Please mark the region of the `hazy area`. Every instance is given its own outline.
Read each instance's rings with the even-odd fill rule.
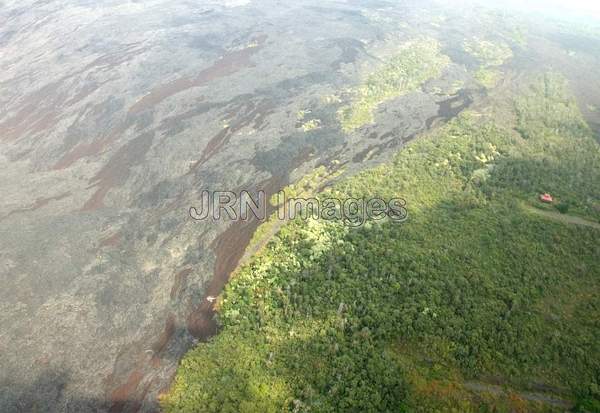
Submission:
[[[158,411],[157,396],[168,389],[180,359],[194,345],[216,334],[211,297],[218,296],[246,249],[259,222],[194,222],[187,210],[198,202],[202,190],[264,190],[272,194],[322,166],[345,177],[388,160],[409,141],[442,125],[466,109],[482,107],[495,87],[507,94],[541,71],[559,72],[569,81],[582,113],[597,137],[600,129],[600,27],[591,20],[554,20],[561,12],[541,15],[535,7],[522,14],[493,12],[483,6],[430,1],[186,1],[55,0],[51,1],[0,1],[0,353],[0,412]],[[578,17],[598,7],[589,2],[577,10]]]

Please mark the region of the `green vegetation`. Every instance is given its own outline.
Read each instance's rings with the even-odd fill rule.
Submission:
[[[290,200],[292,198],[309,198],[315,196],[322,187],[343,173],[343,169],[332,171],[328,170],[325,166],[320,166],[310,173],[304,176],[295,183],[283,188],[281,192],[284,194],[284,199]],[[246,254],[259,253],[262,249],[267,241],[278,231],[283,223],[279,218],[276,210],[269,217],[266,222],[262,223],[255,232],[246,249]],[[278,194],[274,194],[268,202],[273,206],[279,208],[284,208]]]
[[[516,100],[517,129],[524,140],[516,153],[502,165],[502,174],[497,175],[496,185],[528,193],[540,193],[549,192],[560,202],[569,202],[569,213],[591,218],[594,221],[600,221],[600,210],[597,203],[600,198],[600,164],[597,160],[600,156],[600,146],[590,137],[592,133],[584,121],[575,101],[561,99],[566,94],[567,84],[557,75],[549,74],[533,86],[528,94]],[[523,160],[523,153],[529,154],[527,160]]]
[[[297,115],[297,127],[301,128],[305,132],[309,132],[313,130],[319,129],[321,126],[321,120],[316,118],[307,119],[307,116],[311,114],[311,110],[300,110]]]
[[[477,38],[474,38],[469,41],[465,42],[464,47],[467,52],[479,60],[482,65],[487,66],[500,66],[508,59],[512,57],[512,50],[507,44],[501,41],[495,42],[490,41]]]
[[[502,73],[498,70],[485,67],[481,67],[475,72],[474,77],[478,82],[487,88],[490,89],[496,86],[498,82],[502,77]]]
[[[285,198],[311,197],[315,195],[318,190],[328,182],[337,177],[344,171],[342,170],[330,171],[327,167],[321,166],[316,168],[310,173],[304,176],[296,182],[282,189],[282,191],[285,195]],[[275,206],[278,205],[278,198],[276,194],[271,197],[270,203]]]
[[[527,45],[527,30],[525,26],[518,25],[518,26],[513,27],[511,32],[510,33],[510,39],[518,46],[524,49]]]
[[[222,332],[208,343],[199,345],[183,359],[171,392],[161,400],[166,412],[506,412],[565,411],[563,407],[532,396],[526,390],[543,387],[577,406],[578,411],[596,411],[600,398],[600,230],[544,218],[520,206],[533,203],[540,191],[550,191],[569,202],[570,210],[591,219],[599,216],[590,206],[600,195],[600,151],[572,101],[567,98],[563,79],[546,75],[515,102],[515,124],[495,125],[496,115],[464,113],[443,128],[403,149],[391,162],[339,183],[322,196],[381,198],[403,197],[408,201],[409,219],[404,225],[382,220],[352,230],[338,222],[293,221],[284,226],[262,253],[241,269],[225,290],[218,311]],[[506,392],[489,391],[488,380],[504,385]]]
[[[474,38],[464,43],[464,50],[479,60],[480,66],[474,75],[475,79],[484,86],[489,89],[495,87],[501,77],[502,73],[495,67],[500,66],[513,55],[511,48],[505,43],[501,41],[495,42]]]
[[[447,94],[450,95],[454,95],[458,93],[459,91],[463,89],[464,85],[465,82],[463,80],[459,80],[453,82],[450,89],[448,90]]]
[[[314,130],[315,130],[321,127],[321,121],[318,119],[312,119],[302,124],[302,129],[304,132],[308,132]]]
[[[381,68],[368,76],[365,83],[350,91],[350,96],[351,103],[347,106],[341,108],[338,114],[343,130],[348,132],[367,124],[373,122],[373,113],[377,106],[383,102],[411,91],[415,90],[426,81],[440,76],[442,71],[450,62],[448,57],[440,54],[440,47],[437,41],[433,39],[419,39],[404,46],[401,52],[390,60]]]

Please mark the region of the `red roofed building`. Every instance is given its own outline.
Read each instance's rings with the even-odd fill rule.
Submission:
[[[550,194],[546,193],[541,195],[540,196],[540,201],[546,203],[551,203],[553,202],[553,198]]]

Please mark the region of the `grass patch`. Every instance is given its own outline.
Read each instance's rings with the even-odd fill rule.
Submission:
[[[475,72],[474,77],[478,82],[488,89],[495,87],[501,78],[502,74],[499,70],[482,67]]]
[[[488,89],[495,87],[503,74],[495,67],[501,66],[504,62],[512,57],[513,53],[510,47],[502,41],[495,42],[474,38],[464,43],[464,49],[478,60],[480,65],[479,69],[474,74],[474,78],[482,85]]]
[[[417,89],[426,81],[440,76],[442,71],[450,62],[449,58],[440,53],[440,46],[435,39],[419,39],[404,46],[400,53],[391,59],[378,70],[368,76],[363,84],[350,91],[350,104],[341,108],[337,113],[344,132],[349,132],[373,121],[373,113],[377,106],[388,100]]]
[[[478,38],[474,38],[464,43],[464,50],[476,58],[477,58],[482,65],[487,67],[490,66],[500,66],[507,60],[513,56],[511,48],[505,43],[501,41],[495,42]]]

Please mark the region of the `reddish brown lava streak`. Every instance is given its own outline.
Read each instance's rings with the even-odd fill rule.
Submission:
[[[92,70],[108,70],[127,61],[132,57],[143,52],[145,48],[135,48],[135,44],[125,46],[124,50],[99,57],[81,69],[62,77],[54,82],[50,83],[31,93],[25,98],[14,116],[0,123],[0,141],[11,141],[34,135],[51,129],[60,120],[58,108],[63,108],[76,103],[88,96],[100,87],[102,83],[91,86],[86,86],[72,97],[67,97],[73,85],[82,83],[79,76]],[[89,151],[75,148],[76,152],[85,154]],[[57,166],[58,170],[66,166],[61,166],[62,159]],[[70,158],[72,154],[65,155]]]
[[[217,332],[213,305],[206,298],[212,295],[219,295],[243,255],[244,251],[260,222],[256,219],[234,223],[211,244],[216,256],[214,275],[205,292],[205,298],[199,305],[191,306],[191,313],[187,320],[187,330],[195,337],[205,340]],[[129,115],[133,115],[156,105],[165,99],[188,88],[200,86],[218,78],[229,76],[242,68],[251,66],[250,57],[262,47],[267,37],[261,36],[254,40],[258,46],[229,53],[210,67],[202,71],[194,78],[183,78],[158,87],[137,102],[129,111]],[[152,379],[140,392],[140,384],[146,375],[152,374],[152,368],[160,367],[160,355],[166,349],[176,330],[176,320],[172,313],[167,318],[164,331],[153,346],[154,355],[148,365],[140,362],[123,383],[115,387],[109,384],[112,389],[108,393],[111,413],[118,413],[126,411],[138,411],[142,406],[141,402],[145,397],[152,383]],[[121,183],[129,175],[129,167],[144,156],[153,140],[146,136],[144,140],[133,144],[134,141],[120,149],[94,179],[99,188],[85,206],[84,211],[101,207],[103,198],[110,188]],[[56,166],[69,165],[80,157],[103,149],[109,142],[101,141],[74,150],[72,156]],[[176,296],[180,291],[181,285],[192,269],[183,269],[176,277],[171,296]],[[232,131],[228,130],[204,154],[209,157],[226,143]],[[274,178],[263,183],[263,188],[277,191],[280,187],[280,178]],[[109,377],[109,383],[115,382],[115,377]],[[258,116],[257,122],[262,122],[264,117]],[[253,113],[251,117],[255,119],[257,114]]]
[[[235,223],[213,241],[212,247],[216,255],[216,259],[213,278],[207,287],[204,298],[200,304],[190,306],[190,314],[187,319],[187,328],[190,334],[202,341],[206,340],[217,333],[217,327],[214,317],[215,310],[212,303],[206,298],[210,296],[218,296],[228,281],[231,274],[237,267],[254,232],[261,222],[254,219],[245,221],[239,221]],[[110,413],[132,412],[139,411],[142,405],[141,401],[145,398],[150,388],[154,384],[152,380],[140,390],[140,385],[146,376],[152,374],[152,370],[160,367],[161,356],[167,348],[170,341],[176,333],[176,317],[172,314],[168,314],[164,330],[152,346],[153,355],[149,363],[140,360],[124,382],[109,392],[110,408]],[[185,279],[194,269],[188,267],[177,273],[171,293],[172,298],[176,297],[180,291]],[[280,189],[284,184],[281,177],[274,177],[261,183],[258,187],[273,194]],[[116,378],[110,377],[108,382],[113,382]],[[161,391],[168,391],[168,384]]]
[[[261,223],[258,219],[253,218],[245,221],[237,221],[215,239],[212,245],[216,258],[213,278],[206,289],[204,300],[191,311],[187,321],[187,330],[195,337],[201,341],[205,341],[217,332],[217,326],[214,317],[215,312],[214,305],[207,297],[217,297],[222,291],[233,272],[238,266],[255,231]],[[261,183],[257,187],[268,193],[276,193],[284,184],[281,177],[274,177]],[[272,210],[266,212],[270,214]]]
[[[34,211],[47,205],[52,201],[56,201],[61,200],[71,195],[71,192],[66,192],[56,196],[45,198],[38,198],[31,206],[11,211],[3,218],[7,218],[14,214],[23,212],[27,212]]]
[[[154,133],[147,133],[139,136],[129,142],[118,150],[109,161],[98,173],[92,180],[97,189],[91,198],[82,206],[82,211],[91,211],[103,207],[103,202],[104,198],[110,189],[123,184],[129,176],[131,168],[142,161],[152,144],[154,137]]]
[[[203,70],[194,77],[186,77],[180,78],[160,86],[156,88],[142,98],[130,108],[129,114],[135,114],[155,106],[167,98],[188,89],[205,85],[217,79],[229,76],[244,68],[251,67],[252,63],[250,57],[259,51],[263,46],[267,38],[266,34],[253,39],[257,46],[243,49],[231,52],[225,55],[211,66]]]
[[[254,54],[260,49],[266,40],[266,36],[261,36],[255,40],[259,45],[233,52],[223,56],[220,60],[201,72],[193,78],[182,78],[156,88],[130,108],[127,119],[133,119],[134,115],[147,109],[155,106],[167,98],[184,90],[206,84],[216,79],[228,76],[252,64],[250,58]],[[118,150],[105,166],[93,179],[94,185],[98,187],[96,191],[84,205],[81,211],[91,211],[103,207],[104,198],[111,188],[123,184],[129,175],[131,166],[142,160],[152,144],[152,137],[145,134],[136,138]],[[93,155],[99,153],[112,143],[123,129],[118,129],[106,138],[87,144],[81,144],[68,154],[55,165],[55,169],[65,168],[80,158]],[[221,149],[229,139],[233,131],[228,128],[209,143],[208,153],[203,154],[203,158],[211,155],[217,150]],[[250,115],[254,119],[257,115],[254,110]]]

